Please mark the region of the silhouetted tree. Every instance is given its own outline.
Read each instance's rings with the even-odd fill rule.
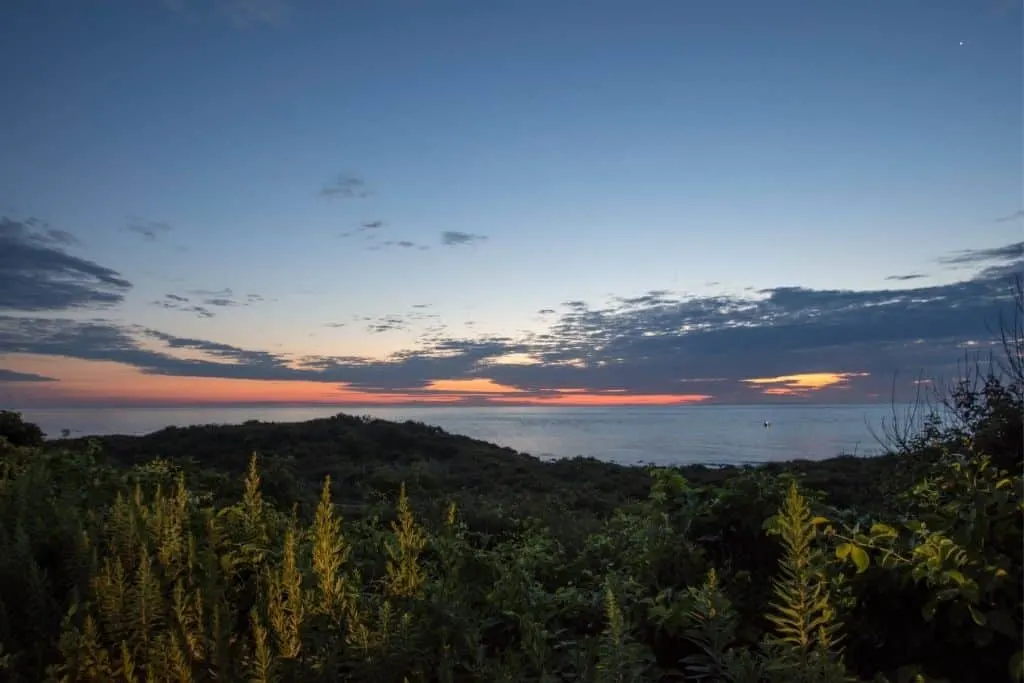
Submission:
[[[12,445],[22,447],[33,447],[42,445],[46,436],[38,425],[23,420],[21,413],[5,410],[0,410],[0,437],[4,437]]]

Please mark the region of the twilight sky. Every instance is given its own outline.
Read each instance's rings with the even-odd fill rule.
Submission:
[[[0,73],[6,105],[0,108],[0,404],[20,407],[228,402],[574,404],[785,401],[854,402],[889,401],[895,371],[904,389],[919,375],[949,377],[967,351],[984,350],[1008,292],[1007,277],[1024,269],[1024,169],[1022,159],[1022,13],[1020,0],[707,1],[651,0],[430,0],[7,0],[0,9]]]

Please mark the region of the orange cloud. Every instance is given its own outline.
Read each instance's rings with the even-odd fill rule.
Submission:
[[[848,388],[851,378],[868,376],[864,372],[836,373],[820,372],[789,375],[769,378],[756,378],[741,380],[745,383],[764,387],[761,393],[765,395],[782,396],[793,396],[806,395],[829,387],[839,389]]]
[[[475,378],[464,380],[455,380],[451,379],[431,381],[425,388],[429,391],[454,392],[477,394],[495,394],[524,393],[519,388],[503,385],[486,378]]]
[[[8,356],[4,365],[20,372],[31,372],[58,379],[58,382],[22,383],[17,388],[17,395],[33,402],[94,403],[140,403],[173,405],[263,402],[290,403],[358,404],[362,403],[389,404],[408,402],[447,403],[460,401],[462,396],[446,394],[373,393],[351,389],[344,384],[308,381],[280,381],[166,376],[146,374],[131,366],[105,361],[88,361],[58,357],[34,356]]]
[[[409,403],[452,404],[463,402],[494,404],[547,405],[672,405],[701,402],[712,398],[703,394],[663,395],[632,395],[621,389],[596,392],[573,388],[556,390],[535,395],[512,386],[501,384],[487,378],[434,380],[424,390],[413,392],[371,392],[354,389],[344,383],[307,381],[254,380],[169,376],[147,374],[133,367],[109,361],[88,361],[61,357],[14,354],[4,358],[4,368],[56,378],[58,382],[28,382],[11,384],[17,398],[28,403],[51,405],[87,404],[192,405],[232,403],[294,403],[350,405],[383,405]]]

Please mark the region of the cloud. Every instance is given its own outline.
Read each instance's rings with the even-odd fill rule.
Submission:
[[[243,305],[243,304],[232,299],[226,298],[217,297],[213,298],[207,299],[202,302],[207,305],[218,307],[233,307]]]
[[[27,382],[56,382],[57,380],[53,378],[40,375],[33,373],[26,373],[0,368],[0,383]]]
[[[322,188],[319,193],[321,197],[336,199],[353,199],[370,197],[371,193],[367,187],[366,181],[356,176],[343,174]]]
[[[264,297],[258,294],[247,294],[237,299],[231,287],[219,290],[197,289],[189,290],[185,293],[199,298],[198,303],[189,297],[176,294],[166,294],[163,299],[152,302],[152,304],[169,310],[176,310],[193,313],[202,318],[210,318],[216,315],[208,307],[221,308],[244,307],[265,301]]]
[[[1024,257],[1024,240],[1000,247],[959,251],[951,256],[941,258],[939,262],[947,264],[975,264],[995,261],[1020,260]]]
[[[366,248],[371,251],[377,251],[389,248],[410,249],[429,250],[429,246],[423,245],[407,240],[388,240]]]
[[[121,303],[132,285],[117,272],[89,260],[70,255],[62,248],[76,242],[70,233],[46,229],[44,224],[32,219],[20,221],[4,217],[0,219],[0,310],[36,312],[89,308],[105,308]]]
[[[475,243],[481,241],[486,240],[487,236],[458,231],[445,231],[441,233],[441,241],[444,246],[455,246]]]
[[[183,304],[181,297],[170,298],[175,295],[166,295],[164,299],[151,302],[154,305],[169,310],[173,310],[192,313],[201,318],[211,318],[216,316],[211,310],[201,305],[189,304]],[[187,302],[189,300],[183,299]]]
[[[42,245],[63,247],[70,246],[77,246],[81,244],[77,237],[68,231],[48,228],[45,223],[34,219],[29,219],[24,223],[36,229],[42,229],[41,231],[30,233],[29,238]]]
[[[1020,220],[1024,217],[1024,209],[1020,209],[1008,215],[1000,217],[995,219],[995,222],[1010,222]]]
[[[161,235],[165,235],[173,230],[173,226],[163,222],[151,221],[133,220],[127,225],[123,227],[125,231],[134,233],[141,236],[148,241],[157,241]]]
[[[231,297],[234,293],[230,287],[217,290],[203,289],[195,289],[187,290],[187,293],[193,295],[203,297]]]
[[[338,234],[344,239],[361,235],[368,244],[365,249],[369,251],[379,251],[394,248],[427,250],[431,247],[408,240],[388,240],[377,242],[376,238],[385,224],[381,219],[363,223],[356,229]]]
[[[1024,240],[999,247],[961,251],[949,256],[938,259],[941,264],[956,266],[984,266],[979,274],[979,278],[990,279],[1004,279],[1024,272]]]
[[[351,237],[362,234],[366,239],[373,239],[376,237],[375,232],[381,230],[386,224],[380,220],[374,220],[362,223],[356,229],[345,232],[339,234],[340,237],[345,238]]]
[[[390,316],[384,316],[376,320],[366,327],[367,331],[371,333],[379,333],[397,330],[407,329],[408,323],[402,316],[392,315]]]
[[[415,305],[411,313],[401,314],[390,314],[376,318],[368,316],[356,316],[357,319],[370,323],[365,329],[371,333],[380,333],[398,330],[407,330],[416,323],[439,318],[437,314],[425,313],[423,305]]]
[[[885,280],[890,281],[910,281],[925,278],[927,277],[927,275],[918,273],[909,273],[911,274],[898,275],[894,275],[886,277]]]
[[[807,395],[827,387],[837,387],[844,388],[848,387],[851,380],[856,377],[867,377],[868,373],[847,372],[843,373],[825,372],[805,373],[778,377],[744,379],[742,383],[763,387],[763,394],[771,396],[794,396]]]
[[[551,313],[545,329],[515,337],[481,334],[470,338],[450,334],[441,324],[425,328],[417,346],[381,359],[325,355],[299,357],[174,335],[108,321],[48,320],[14,316],[0,317],[0,353],[34,353],[123,362],[150,374],[241,379],[304,380],[334,383],[369,392],[429,392],[436,382],[487,380],[490,386],[512,387],[514,398],[524,392],[562,402],[565,394],[713,396],[715,401],[798,400],[862,401],[869,396],[889,397],[894,372],[901,372],[908,390],[920,370],[930,377],[953,376],[966,348],[984,351],[992,336],[988,325],[1013,306],[1008,282],[984,270],[958,283],[906,289],[861,291],[776,287],[738,296],[687,296],[656,289],[638,296],[615,297],[602,306],[572,299]],[[377,334],[428,322],[431,315],[417,309],[409,313],[357,318]],[[971,259],[1012,258],[1011,248],[971,252]],[[203,354],[203,359],[179,357],[182,351]]]

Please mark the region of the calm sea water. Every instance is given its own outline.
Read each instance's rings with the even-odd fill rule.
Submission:
[[[585,456],[627,464],[646,463],[662,464],[764,462],[799,458],[822,459],[845,453],[869,455],[883,451],[872,434],[872,430],[881,437],[884,423],[891,423],[893,408],[889,405],[837,406],[714,406],[587,408],[515,407],[239,407],[23,410],[24,417],[40,425],[52,438],[67,428],[75,435],[96,434],[144,434],[172,425],[235,424],[250,420],[289,422],[330,416],[341,412],[398,421],[415,420],[438,426],[450,432],[481,439],[545,458]]]

